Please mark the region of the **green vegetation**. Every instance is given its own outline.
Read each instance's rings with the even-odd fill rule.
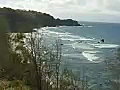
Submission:
[[[55,19],[54,17],[44,13],[33,11],[18,10],[14,10],[10,8],[0,8],[0,29],[2,33],[0,33],[0,84],[0,90],[61,90],[62,87],[62,90],[66,89],[67,90],[73,89],[75,85],[74,81],[74,76],[72,72],[66,69],[61,72],[60,68],[61,64],[61,46],[62,48],[61,40],[57,40],[54,44],[53,47],[49,47],[44,45],[43,40],[42,33],[36,32],[32,32],[33,28],[38,28],[48,26],[64,26],[62,25],[71,26],[79,26],[78,22],[70,19],[66,20]],[[20,33],[22,32],[28,32],[26,33]]]
[[[61,40],[57,40],[52,47],[45,46],[43,41],[42,41],[44,37],[42,37],[42,33],[34,32],[30,33],[9,33],[4,35],[7,37],[8,37],[8,48],[9,56],[6,60],[6,62],[2,62],[2,60],[0,60],[0,67],[1,65],[0,72],[0,77],[1,81],[0,87],[1,89],[10,90],[71,90],[77,87],[75,82],[76,80],[74,75],[72,71],[68,70],[67,68],[65,69],[61,72],[60,68],[61,58],[61,46],[62,48]]]
[[[62,54],[62,44],[60,39],[56,40],[52,45],[44,45],[45,41],[42,32],[31,32],[34,28],[38,28],[46,26],[63,26],[61,25],[74,26],[79,25],[76,21],[70,20],[72,19],[64,20],[56,19],[48,14],[33,11],[15,10],[8,8],[0,8],[0,14],[1,12],[0,18],[1,22],[0,23],[0,29],[2,33],[0,33],[0,86],[0,90],[96,90],[96,89],[94,89],[90,88],[95,86],[93,85],[89,85],[89,83],[86,76],[84,76],[84,71],[83,74],[83,79],[77,77],[72,70],[70,70],[67,68],[63,68],[63,66],[61,70]],[[109,81],[107,82],[108,88],[107,86],[108,90],[120,90],[120,49],[118,49],[117,56],[112,59],[106,60],[106,67],[107,65],[106,71],[107,75],[105,75],[109,78],[105,79]],[[100,87],[102,85],[98,80],[96,85]],[[17,32],[15,33],[5,33],[9,31],[13,32]],[[97,89],[98,90],[100,90],[101,89],[97,86]],[[28,32],[26,33],[20,33],[22,32]]]
[[[2,18],[4,15],[4,20],[5,18],[6,22],[1,22],[1,24],[7,24],[5,23],[9,24],[9,26],[7,30],[10,30],[12,32],[28,32],[32,31],[33,28],[38,28],[47,26],[51,27],[60,26],[80,26],[80,24],[78,24],[78,22],[71,19],[62,20],[58,19],[56,19],[52,16],[48,14],[35,11],[29,10],[30,11],[20,10],[19,9],[15,10],[10,8],[3,7],[5,8],[0,8],[0,21],[2,21],[1,17]]]

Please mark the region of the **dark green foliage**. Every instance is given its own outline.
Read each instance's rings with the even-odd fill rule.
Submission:
[[[20,10],[19,9],[15,10],[10,8],[3,7],[5,8],[0,8],[0,17],[2,16],[6,17],[3,19],[6,19],[6,22],[2,22],[5,23],[6,26],[8,22],[9,27],[8,25],[7,31],[8,30],[10,30],[10,32],[28,32],[32,31],[33,28],[45,27],[46,26],[52,27],[57,26],[80,26],[80,24],[78,24],[78,22],[71,19],[62,20],[58,19],[56,19],[52,16],[48,14],[35,11],[32,11],[28,10],[30,11]],[[1,21],[1,17],[0,19]]]
[[[60,82],[61,84],[61,88],[67,89],[69,89],[67,88],[71,86],[71,90],[73,86],[74,88],[74,84],[75,78],[74,80],[75,77],[72,71],[71,71],[66,68],[65,68],[62,73]]]
[[[80,26],[80,24],[78,24],[78,22],[71,19],[62,20],[58,19],[56,19],[56,23],[60,26]]]
[[[28,37],[31,36],[30,32],[28,36],[28,33],[27,35],[22,33],[10,33],[6,34],[6,37],[8,37],[7,42],[8,40],[8,46],[9,58],[4,62],[3,63],[1,59],[0,68],[0,78],[3,82],[5,80],[6,83],[9,82],[9,87],[22,88],[25,86],[26,87],[28,86],[32,88],[32,90],[62,90],[67,89],[65,90],[73,89],[74,85],[75,78],[73,73],[71,70],[65,69],[64,68],[63,72],[60,71],[61,53],[61,49],[59,45],[61,45],[61,43],[60,42],[56,42],[56,47],[52,47],[52,49],[44,46],[45,45],[41,42],[42,40],[41,38],[37,38],[38,35],[40,35],[36,32],[33,32],[34,35],[32,36],[36,35],[36,37]],[[26,43],[25,40],[27,39],[31,40]],[[27,45],[30,45],[31,43],[31,46],[27,47]],[[19,89],[22,90],[26,90],[24,89]],[[58,66],[59,64],[59,68]],[[1,84],[0,86],[1,88]],[[17,90],[16,88],[15,90]],[[57,52],[54,52],[55,51]]]

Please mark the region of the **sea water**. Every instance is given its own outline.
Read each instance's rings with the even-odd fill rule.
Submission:
[[[62,68],[68,68],[72,70],[77,73],[78,78],[82,79],[83,72],[84,70],[84,75],[88,77],[89,78],[89,82],[91,82],[91,85],[95,84],[99,82],[99,83],[103,83],[105,77],[103,77],[104,75],[104,70],[105,66],[104,61],[111,58],[115,56],[116,49],[117,50],[120,46],[120,24],[116,23],[101,23],[85,22],[81,22],[79,23],[84,25],[82,26],[70,26],[52,27],[48,27],[42,28],[43,31],[46,39],[44,40],[48,43],[53,43],[56,41],[54,40],[60,39],[62,44],[62,57],[61,64]],[[104,42],[101,41],[103,38]],[[99,78],[100,80],[97,79]]]
[[[63,56],[70,58],[71,56],[71,59],[76,56],[77,57],[79,62],[83,60],[81,59],[84,59],[84,62],[100,62],[102,61],[107,57],[103,56],[107,54],[109,55],[113,54],[114,50],[114,49],[119,48],[120,42],[120,24],[110,23],[97,23],[83,22],[81,23],[85,25],[83,26],[72,26],[66,27],[68,26],[56,27],[51,27],[45,28],[45,32],[46,32],[48,36],[49,33],[49,38],[50,36],[52,40],[54,40],[58,38],[62,40],[63,46],[62,45],[63,51]],[[104,42],[100,41],[103,39],[104,39]]]

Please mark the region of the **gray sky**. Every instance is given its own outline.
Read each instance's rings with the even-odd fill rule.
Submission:
[[[30,9],[39,11],[51,14],[52,15],[57,18],[70,18],[81,21],[94,21],[111,22],[119,22],[120,24],[120,0],[0,0],[0,7],[11,7],[17,9],[15,8],[25,9],[29,10]]]

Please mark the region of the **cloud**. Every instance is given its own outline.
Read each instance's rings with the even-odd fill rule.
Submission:
[[[106,7],[107,9],[120,12],[120,0],[107,0],[106,3]]]

